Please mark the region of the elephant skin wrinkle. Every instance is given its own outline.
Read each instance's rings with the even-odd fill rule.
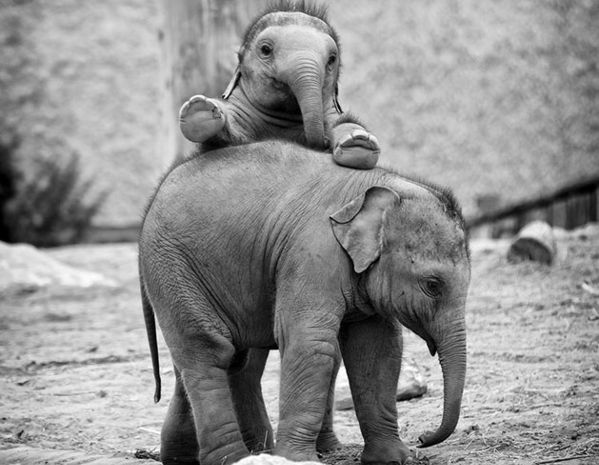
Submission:
[[[221,465],[241,459],[252,451],[269,450],[292,461],[316,461],[318,452],[338,449],[340,444],[333,431],[333,394],[336,376],[343,359],[365,444],[361,459],[363,463],[404,463],[414,455],[399,438],[396,406],[397,386],[403,354],[401,329],[404,325],[425,341],[432,355],[438,353],[443,376],[444,398],[440,427],[419,437],[421,447],[437,444],[452,434],[459,418],[466,368],[465,304],[470,278],[470,259],[467,236],[457,202],[445,190],[410,180],[386,169],[356,170],[340,166],[318,151],[280,140],[226,148],[177,165],[163,180],[146,211],[139,242],[142,299],[155,372],[159,381],[154,314],[170,351],[176,376],[175,391],[162,432],[161,460],[198,459],[204,465]],[[279,422],[275,441],[265,408],[260,383],[269,348],[277,346],[281,357]]]

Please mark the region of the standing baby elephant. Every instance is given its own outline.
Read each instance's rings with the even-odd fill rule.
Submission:
[[[265,350],[278,347],[281,357],[279,421],[274,453],[292,460],[317,460],[316,449],[339,364],[343,357],[364,443],[362,463],[405,463],[411,455],[408,447],[399,439],[395,397],[402,356],[401,325],[408,327],[425,340],[432,355],[438,352],[444,379],[444,413],[438,430],[420,437],[422,447],[440,443],[453,432],[459,417],[466,367],[465,303],[470,276],[469,253],[463,219],[451,194],[436,187],[415,182],[378,167],[368,172],[343,168],[317,152],[289,143],[271,141],[222,149],[213,157],[197,157],[175,167],[162,182],[145,215],[139,246],[141,286],[148,332],[157,369],[153,308],[175,365],[176,385],[162,437],[162,458],[165,464],[199,460],[202,465],[221,465],[239,460],[272,432],[259,388]]]
[[[307,6],[302,2],[281,1],[256,19],[248,28],[238,55],[239,63],[232,79],[221,100],[197,94],[184,104],[180,112],[180,125],[182,133],[191,141],[204,143],[203,150],[252,142],[269,138],[281,138],[317,148],[330,148],[337,163],[350,167],[368,169],[374,167],[378,159],[380,149],[376,137],[368,132],[354,116],[342,113],[337,97],[340,62],[340,52],[337,35],[328,22],[324,8]]]

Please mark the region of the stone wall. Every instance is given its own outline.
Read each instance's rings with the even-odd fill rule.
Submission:
[[[341,91],[342,102],[362,116],[382,141],[385,152],[384,159],[401,170],[425,176],[454,188],[468,214],[474,214],[485,198],[503,204],[533,197],[584,177],[599,173],[599,16],[599,3],[595,1],[489,0],[418,0],[402,1],[385,0],[366,3],[356,2],[356,8],[344,8],[341,1],[335,2],[332,13],[344,43],[345,71],[342,76]]]
[[[25,165],[35,157],[56,157],[64,153],[77,152],[86,166],[85,175],[95,177],[97,189],[109,190],[110,196],[96,222],[103,224],[126,224],[139,221],[143,205],[165,164],[157,149],[160,112],[158,85],[160,77],[157,9],[154,2],[142,0],[104,0],[97,2],[74,0],[40,0],[18,1],[0,1],[0,81],[1,93],[0,137],[5,141],[16,135],[20,140],[19,157]]]
[[[360,115],[383,144],[383,163],[455,188],[467,214],[474,214],[484,198],[505,204],[599,172],[599,27],[599,4],[593,1],[539,0],[422,0],[365,2],[356,0],[337,0],[329,2],[331,20],[342,38],[344,67],[340,89],[342,106]],[[159,11],[155,2],[142,0],[105,0],[98,2],[75,0],[0,0],[0,138],[5,141],[16,135],[21,139],[19,154],[24,164],[32,157],[50,157],[75,150],[84,159],[87,174],[95,176],[97,187],[110,190],[111,196],[96,221],[103,225],[123,225],[137,222],[146,199],[166,163],[161,150]]]

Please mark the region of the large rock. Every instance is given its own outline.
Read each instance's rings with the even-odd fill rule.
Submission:
[[[421,370],[413,359],[405,358],[402,362],[402,366],[395,399],[399,402],[423,396],[427,391],[427,385]],[[343,376],[340,376],[341,383],[336,384],[340,395],[335,404],[336,410],[349,410],[354,408],[352,400],[347,383],[343,383]]]
[[[0,294],[30,291],[49,286],[81,287],[104,286],[112,287],[118,284],[98,273],[74,268],[54,259],[43,252],[28,244],[18,244],[14,245],[0,242]]]
[[[543,221],[533,221],[522,228],[510,246],[507,256],[508,261],[514,263],[527,260],[535,261],[550,265],[553,264],[558,254],[558,247],[554,235],[552,227],[547,223]]]

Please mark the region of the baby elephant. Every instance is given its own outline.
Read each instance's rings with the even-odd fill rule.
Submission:
[[[260,447],[272,448],[272,433],[259,386],[267,349],[278,348],[281,355],[279,422],[274,453],[295,461],[317,460],[316,449],[328,422],[336,372],[343,358],[364,442],[363,464],[405,463],[411,452],[399,438],[395,397],[402,356],[401,325],[408,327],[425,340],[432,355],[438,352],[444,379],[444,411],[439,429],[420,437],[422,447],[440,443],[453,432],[459,417],[466,367],[465,305],[470,273],[467,238],[459,208],[450,193],[430,185],[414,182],[382,168],[365,171],[343,168],[322,154],[292,143],[272,141],[221,149],[211,157],[196,157],[174,168],[160,185],[146,212],[139,242],[141,289],[156,378],[158,373],[153,309],[171,353],[176,375],[176,387],[162,435],[163,463],[198,462],[204,465],[230,464]]]
[[[191,141],[203,143],[203,152],[214,148],[251,142],[264,139],[281,138],[317,148],[330,148],[337,163],[350,167],[368,169],[375,166],[380,150],[376,137],[369,133],[356,118],[349,114],[342,114],[337,97],[337,89],[340,65],[340,53],[337,35],[328,22],[324,8],[308,7],[302,2],[281,2],[260,16],[248,29],[238,55],[239,63],[232,80],[221,99],[209,98],[203,95],[195,95],[180,109],[180,127],[185,137]]]

